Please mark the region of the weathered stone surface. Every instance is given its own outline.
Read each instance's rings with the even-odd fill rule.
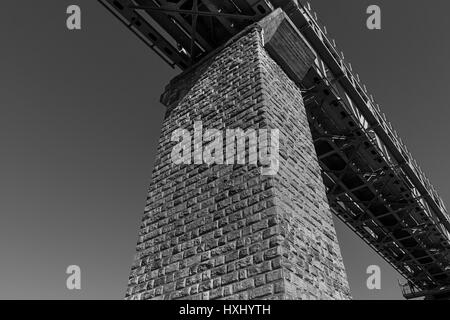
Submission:
[[[167,108],[138,244],[136,258],[131,271],[126,298],[131,299],[345,299],[350,297],[344,268],[303,104],[301,91],[263,47],[262,26],[257,24],[242,32],[207,60],[185,72],[171,82],[162,98]],[[258,167],[250,165],[174,165],[170,157],[175,142],[171,142],[172,131],[181,128],[193,130],[194,121],[202,121],[205,128],[222,130],[236,128],[268,128],[280,130],[280,170],[276,176],[262,176]]]
[[[300,32],[281,9],[278,10],[264,18],[259,23],[263,29],[263,33],[264,47],[288,76],[295,82],[298,83],[304,78],[310,67],[314,62],[316,56],[312,48]]]

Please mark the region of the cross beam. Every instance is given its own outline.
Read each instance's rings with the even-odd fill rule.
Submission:
[[[202,16],[219,17],[232,19],[236,19],[254,21],[258,21],[262,18],[259,14],[254,16],[238,14],[233,14],[218,12],[205,11],[195,10],[189,10],[179,9],[160,7],[149,6],[137,5],[130,5],[129,8],[133,9],[150,11],[151,12],[174,13],[191,15],[193,16],[197,15]]]

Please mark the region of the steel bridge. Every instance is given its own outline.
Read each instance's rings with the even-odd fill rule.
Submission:
[[[322,25],[309,4],[304,5],[293,0],[97,0],[171,66],[184,70],[204,57],[247,26],[257,21],[279,7],[283,9],[317,54],[316,64],[298,84],[304,90],[304,99],[330,205],[334,213],[403,276],[408,282],[401,287],[406,299],[422,297],[439,298],[450,296],[450,219],[443,202],[377,104],[366,88]]]

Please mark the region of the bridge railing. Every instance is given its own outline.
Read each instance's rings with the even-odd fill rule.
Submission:
[[[362,82],[358,74],[354,73],[353,69],[350,63],[346,63],[343,52],[338,48],[334,39],[330,40],[327,30],[319,20],[316,13],[312,9],[309,2],[305,5],[301,5],[304,14],[312,30],[316,33],[317,37],[321,40],[339,67],[342,73],[341,77],[346,77],[351,83],[364,101],[367,108],[380,126],[389,137],[395,147],[401,154],[407,165],[411,168],[413,172],[430,195],[432,199],[440,210],[447,221],[450,222],[445,205],[438,193],[416,161],[407,147],[391,124],[387,119],[385,115],[381,110],[379,104],[376,103],[372,95],[369,94],[366,87]]]
[[[422,296],[421,292],[423,292],[423,291],[416,287],[410,282],[402,283],[399,280],[398,283],[401,289],[402,293],[405,298],[409,299]]]

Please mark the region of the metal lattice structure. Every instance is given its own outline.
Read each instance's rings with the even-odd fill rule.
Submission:
[[[328,193],[329,202],[334,213],[401,274],[408,280],[408,288],[403,291],[406,298],[413,298],[424,295],[431,296],[447,292],[450,285],[450,219],[443,202],[410,153],[350,65],[345,61],[344,56],[319,22],[311,7],[291,0],[98,0],[169,64],[184,70],[210,53],[244,28],[279,7],[283,9],[317,54],[316,64],[299,84],[304,91],[304,97],[315,145]]]
[[[184,70],[190,65],[198,61],[207,54],[251,23],[259,20],[274,9],[269,2],[262,0],[238,1],[208,0],[180,0],[98,0],[137,35],[163,59],[173,67],[176,66]]]

